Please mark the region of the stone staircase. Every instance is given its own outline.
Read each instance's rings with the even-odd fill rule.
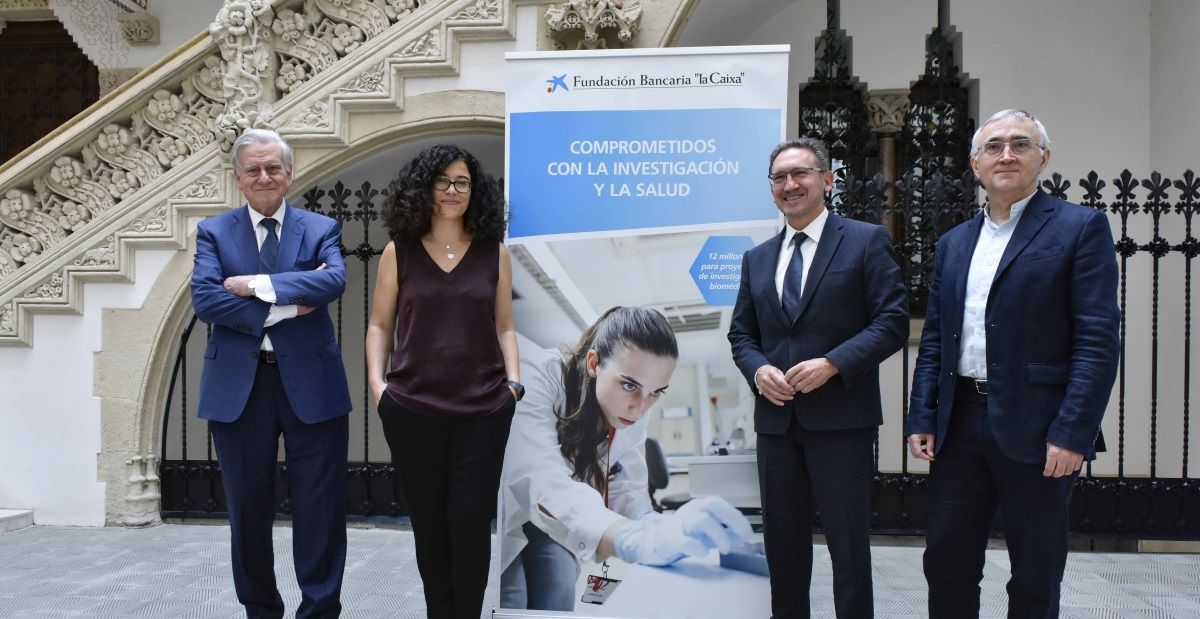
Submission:
[[[348,145],[357,118],[404,113],[403,80],[409,76],[457,76],[461,40],[513,40],[512,3],[500,0],[248,0],[226,2],[207,33],[202,33],[0,167],[0,345],[32,345],[33,315],[41,313],[80,313],[85,281],[132,281],[133,251],[139,247],[185,250],[188,217],[217,213],[239,201],[230,179],[227,149],[240,130],[252,126],[275,128],[288,138],[300,160],[312,153],[330,153]]]

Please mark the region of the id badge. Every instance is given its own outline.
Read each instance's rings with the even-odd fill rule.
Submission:
[[[598,575],[588,575],[584,592],[581,598],[582,602],[599,605],[604,603],[622,581]]]

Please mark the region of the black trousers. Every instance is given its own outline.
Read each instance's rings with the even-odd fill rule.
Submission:
[[[485,416],[465,419],[428,416],[405,409],[385,393],[379,404],[379,413],[409,507],[415,542],[416,557],[424,588],[428,618],[433,619],[476,619],[480,617],[489,568],[491,544],[491,519],[495,516],[501,468],[515,404],[512,399],[500,410]]]
[[[929,587],[929,614],[932,619],[960,619],[978,616],[988,534],[996,511],[1000,509],[1011,566],[1011,577],[1007,585],[1010,618],[1058,618],[1060,589],[1067,556],[1069,499],[1077,474],[1061,478],[1043,477],[1044,463],[1033,464],[1012,460],[998,447],[988,421],[987,396],[979,394],[969,383],[959,383],[947,437],[931,467],[931,503],[924,568]]]
[[[297,619],[334,618],[341,614],[340,593],[346,556],[345,481],[347,465],[348,415],[308,425],[297,418],[289,404],[277,365],[260,361],[246,407],[239,418],[231,422],[210,422],[209,426],[220,466],[230,520],[232,544],[232,571],[238,599],[245,607],[248,619],[278,619],[284,617],[284,605],[276,585],[272,533],[276,509],[276,457],[279,437],[283,435],[292,505],[294,567],[302,599],[296,614]]]
[[[878,432],[876,427],[829,431],[807,431],[794,420],[786,435],[758,435],[758,462],[763,510],[764,540],[770,575],[773,619],[807,619],[810,615],[810,593],[812,566],[812,522],[814,511],[819,508],[832,564],[836,616],[840,619],[869,619],[873,617],[873,602],[869,532],[870,522],[870,499],[874,474],[873,445]]]

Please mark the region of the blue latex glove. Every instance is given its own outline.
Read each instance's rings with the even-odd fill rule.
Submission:
[[[660,566],[669,564],[688,556],[705,555],[713,547],[726,554],[732,547],[749,542],[753,532],[750,523],[737,509],[720,497],[708,496],[690,501],[675,512],[667,515],[644,516],[621,527],[614,538],[617,555],[624,562]]]

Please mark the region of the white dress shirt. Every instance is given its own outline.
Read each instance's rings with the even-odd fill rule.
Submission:
[[[264,323],[264,328],[269,327],[283,320],[295,317],[298,309],[296,305],[287,305],[281,306],[275,305],[276,295],[268,274],[259,274],[254,276],[252,291],[257,298],[272,305]],[[266,227],[260,224],[266,217],[254,209],[247,206],[253,228],[255,232],[257,247],[261,250],[262,245],[268,234]],[[277,222],[276,229],[277,236],[282,240],[282,234],[284,217],[287,206],[285,201],[270,218]],[[265,335],[261,346],[261,350],[274,350],[269,337]]]
[[[965,292],[958,375],[983,380],[987,380],[986,329],[986,313],[988,296],[1001,258],[1026,207],[1036,191],[1012,205],[1009,219],[1001,224],[995,224],[985,206],[983,224],[971,259]]]
[[[504,457],[500,488],[501,572],[511,564],[527,544],[522,525],[529,521],[572,553],[580,563],[593,559],[604,532],[623,516],[632,520],[652,510],[648,489],[648,474],[644,448],[649,412],[632,426],[616,431],[608,455],[600,449],[601,466],[608,462],[621,464],[621,471],[608,482],[608,507],[601,492],[573,478],[573,468],[561,453],[556,427],[556,409],[562,406],[564,394],[561,382],[562,357],[555,351],[546,351],[523,337],[520,342],[520,372],[527,390],[523,399],[517,404]]]
[[[829,210],[823,207],[820,214],[815,218],[802,230],[797,230],[789,225],[785,225],[785,235],[779,255],[775,277],[776,290],[781,304],[783,296],[783,289],[788,267],[794,251],[792,240],[796,233],[803,232],[809,237],[800,244],[801,255],[804,260],[803,265],[803,275],[800,285],[802,290],[817,249],[823,229],[828,218]]]

